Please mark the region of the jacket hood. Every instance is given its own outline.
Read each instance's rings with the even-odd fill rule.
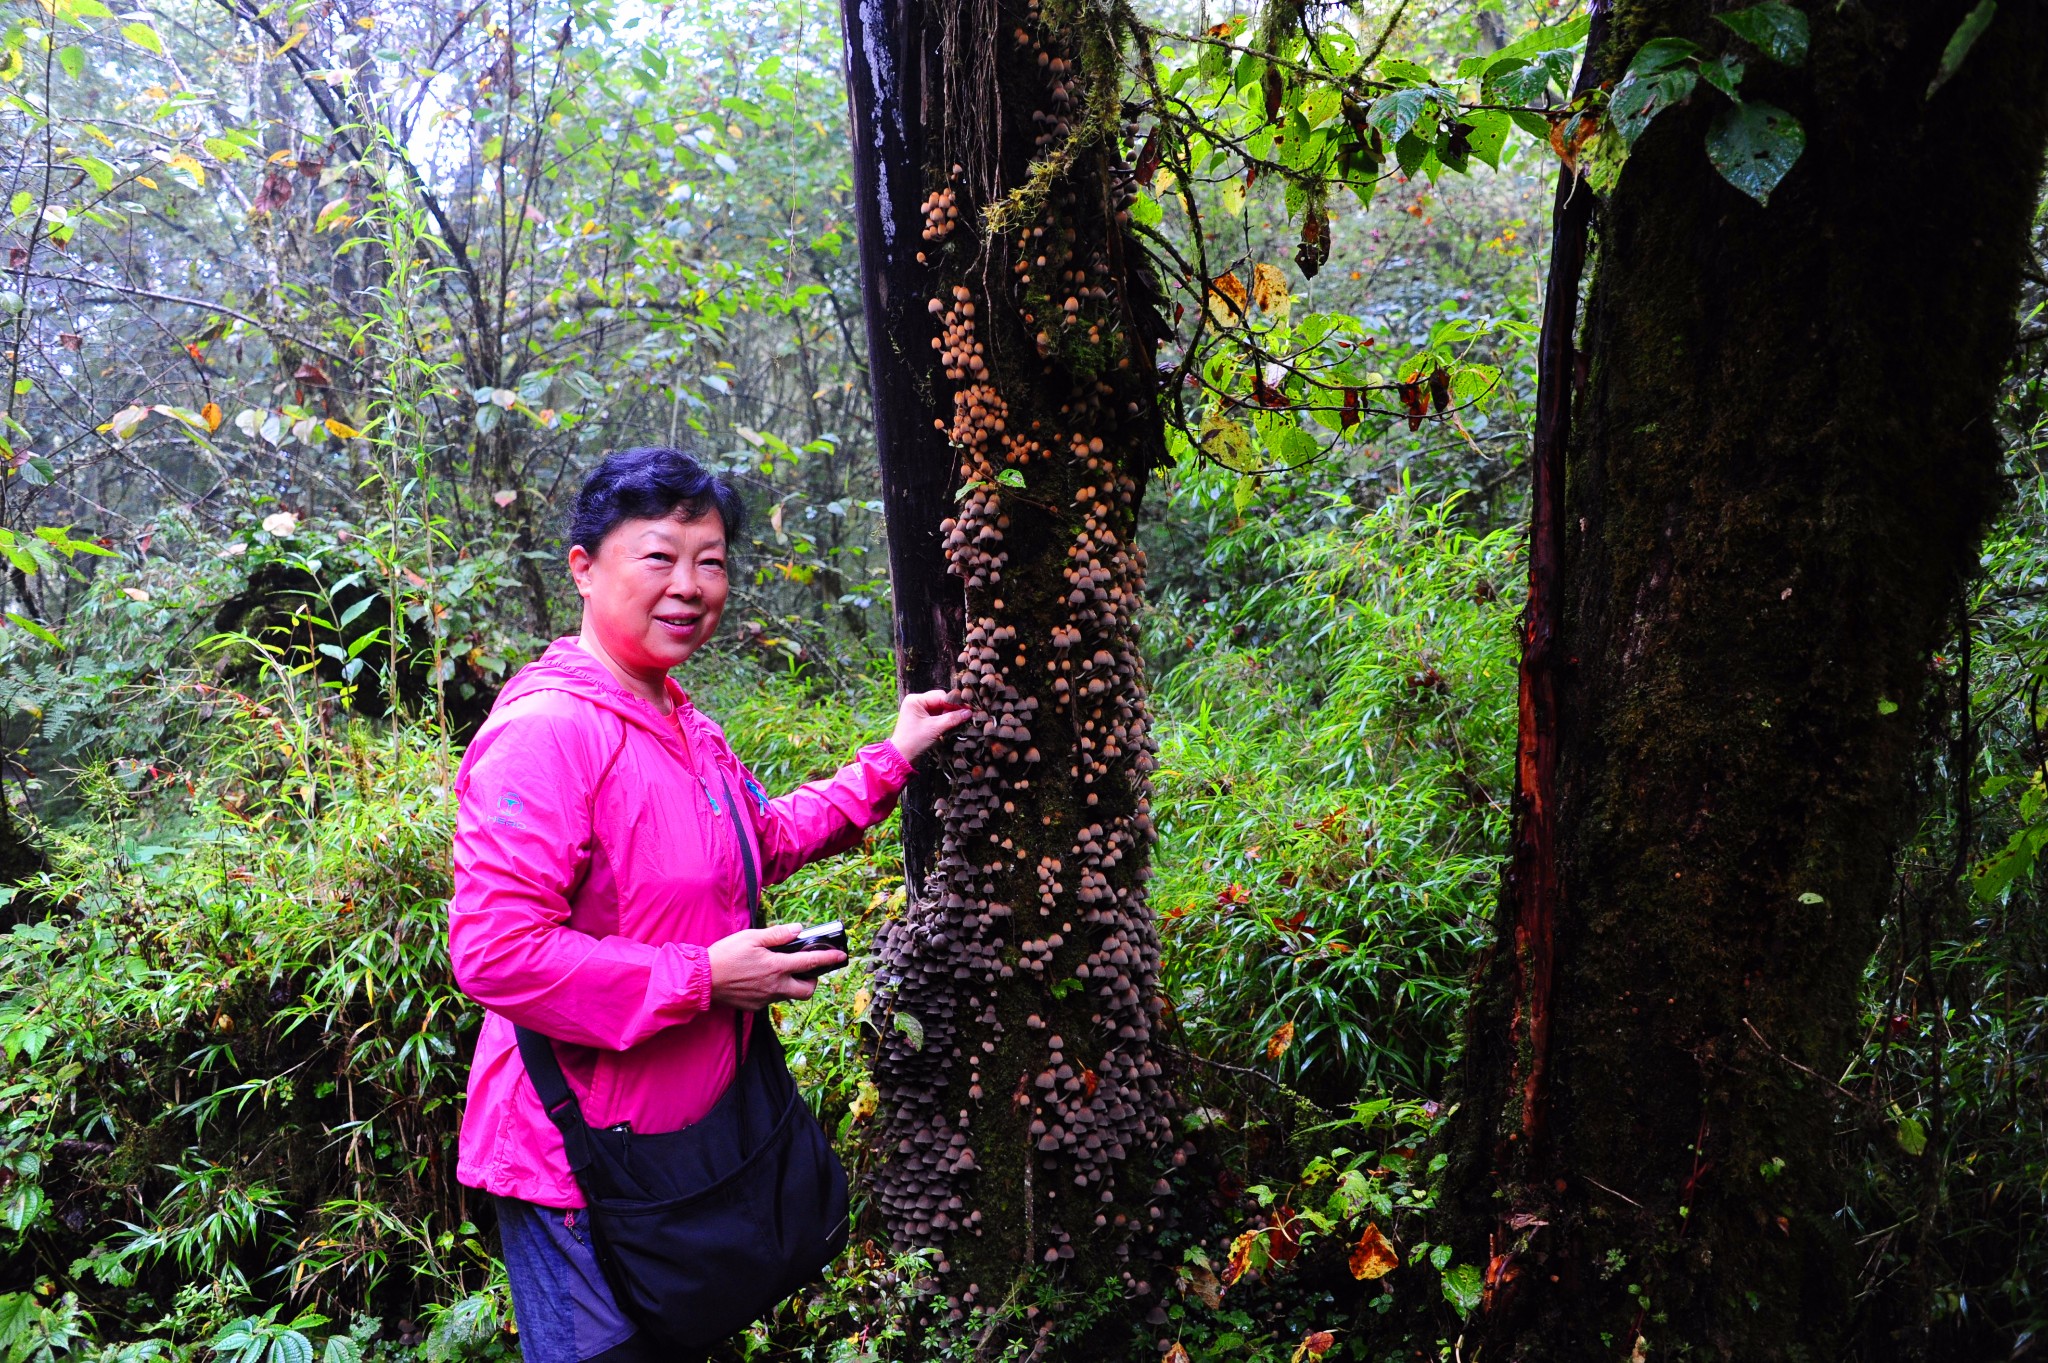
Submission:
[[[582,649],[573,636],[563,636],[552,643],[541,657],[520,670],[501,691],[495,706],[503,706],[523,696],[545,690],[563,691],[579,696],[618,716],[624,722],[644,729],[667,741],[674,733],[666,718],[652,703],[626,690],[596,659]],[[666,683],[671,697],[679,710],[686,712],[692,707],[688,696],[671,676]]]

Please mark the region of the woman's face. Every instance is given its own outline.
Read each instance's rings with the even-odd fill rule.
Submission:
[[[691,520],[673,518],[624,520],[605,536],[594,556],[578,545],[570,550],[570,570],[584,603],[584,629],[615,663],[644,678],[656,677],[681,664],[714,634],[729,592],[723,519],[713,510]]]

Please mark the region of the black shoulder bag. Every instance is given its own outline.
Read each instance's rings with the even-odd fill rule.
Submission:
[[[626,1124],[599,1130],[588,1126],[548,1038],[523,1027],[516,1029],[522,1059],[545,1109],[562,1134],[571,1170],[585,1196],[594,1248],[619,1307],[656,1340],[689,1350],[703,1350],[744,1329],[819,1275],[848,1242],[848,1179],[824,1132],[797,1091],[771,1023],[747,1029],[743,1012],[736,1017],[740,1057],[732,1083],[702,1120],[677,1132],[635,1133]],[[759,875],[728,784],[725,791],[736,826],[754,926],[761,926]]]

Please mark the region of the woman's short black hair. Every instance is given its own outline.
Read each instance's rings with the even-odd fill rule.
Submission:
[[[745,509],[741,497],[730,483],[705,469],[692,455],[676,448],[634,447],[608,453],[586,479],[576,500],[569,528],[569,542],[595,556],[608,533],[627,519],[659,519],[673,516],[691,522],[714,510],[720,517],[729,546],[736,541],[744,529]]]

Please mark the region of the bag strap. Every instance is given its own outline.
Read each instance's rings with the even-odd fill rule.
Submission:
[[[544,1109],[562,1135],[570,1170],[580,1181],[583,1174],[594,1162],[589,1129],[578,1102],[567,1082],[549,1037],[519,1025],[515,1030],[522,1060]]]
[[[748,897],[750,927],[758,929],[764,926],[761,892],[758,873],[750,841],[739,817],[739,805],[732,793],[729,781],[721,771],[721,783],[731,815],[742,864]],[[746,1057],[750,1014],[744,1010],[735,1009],[735,1044],[738,1063],[743,1063]]]

